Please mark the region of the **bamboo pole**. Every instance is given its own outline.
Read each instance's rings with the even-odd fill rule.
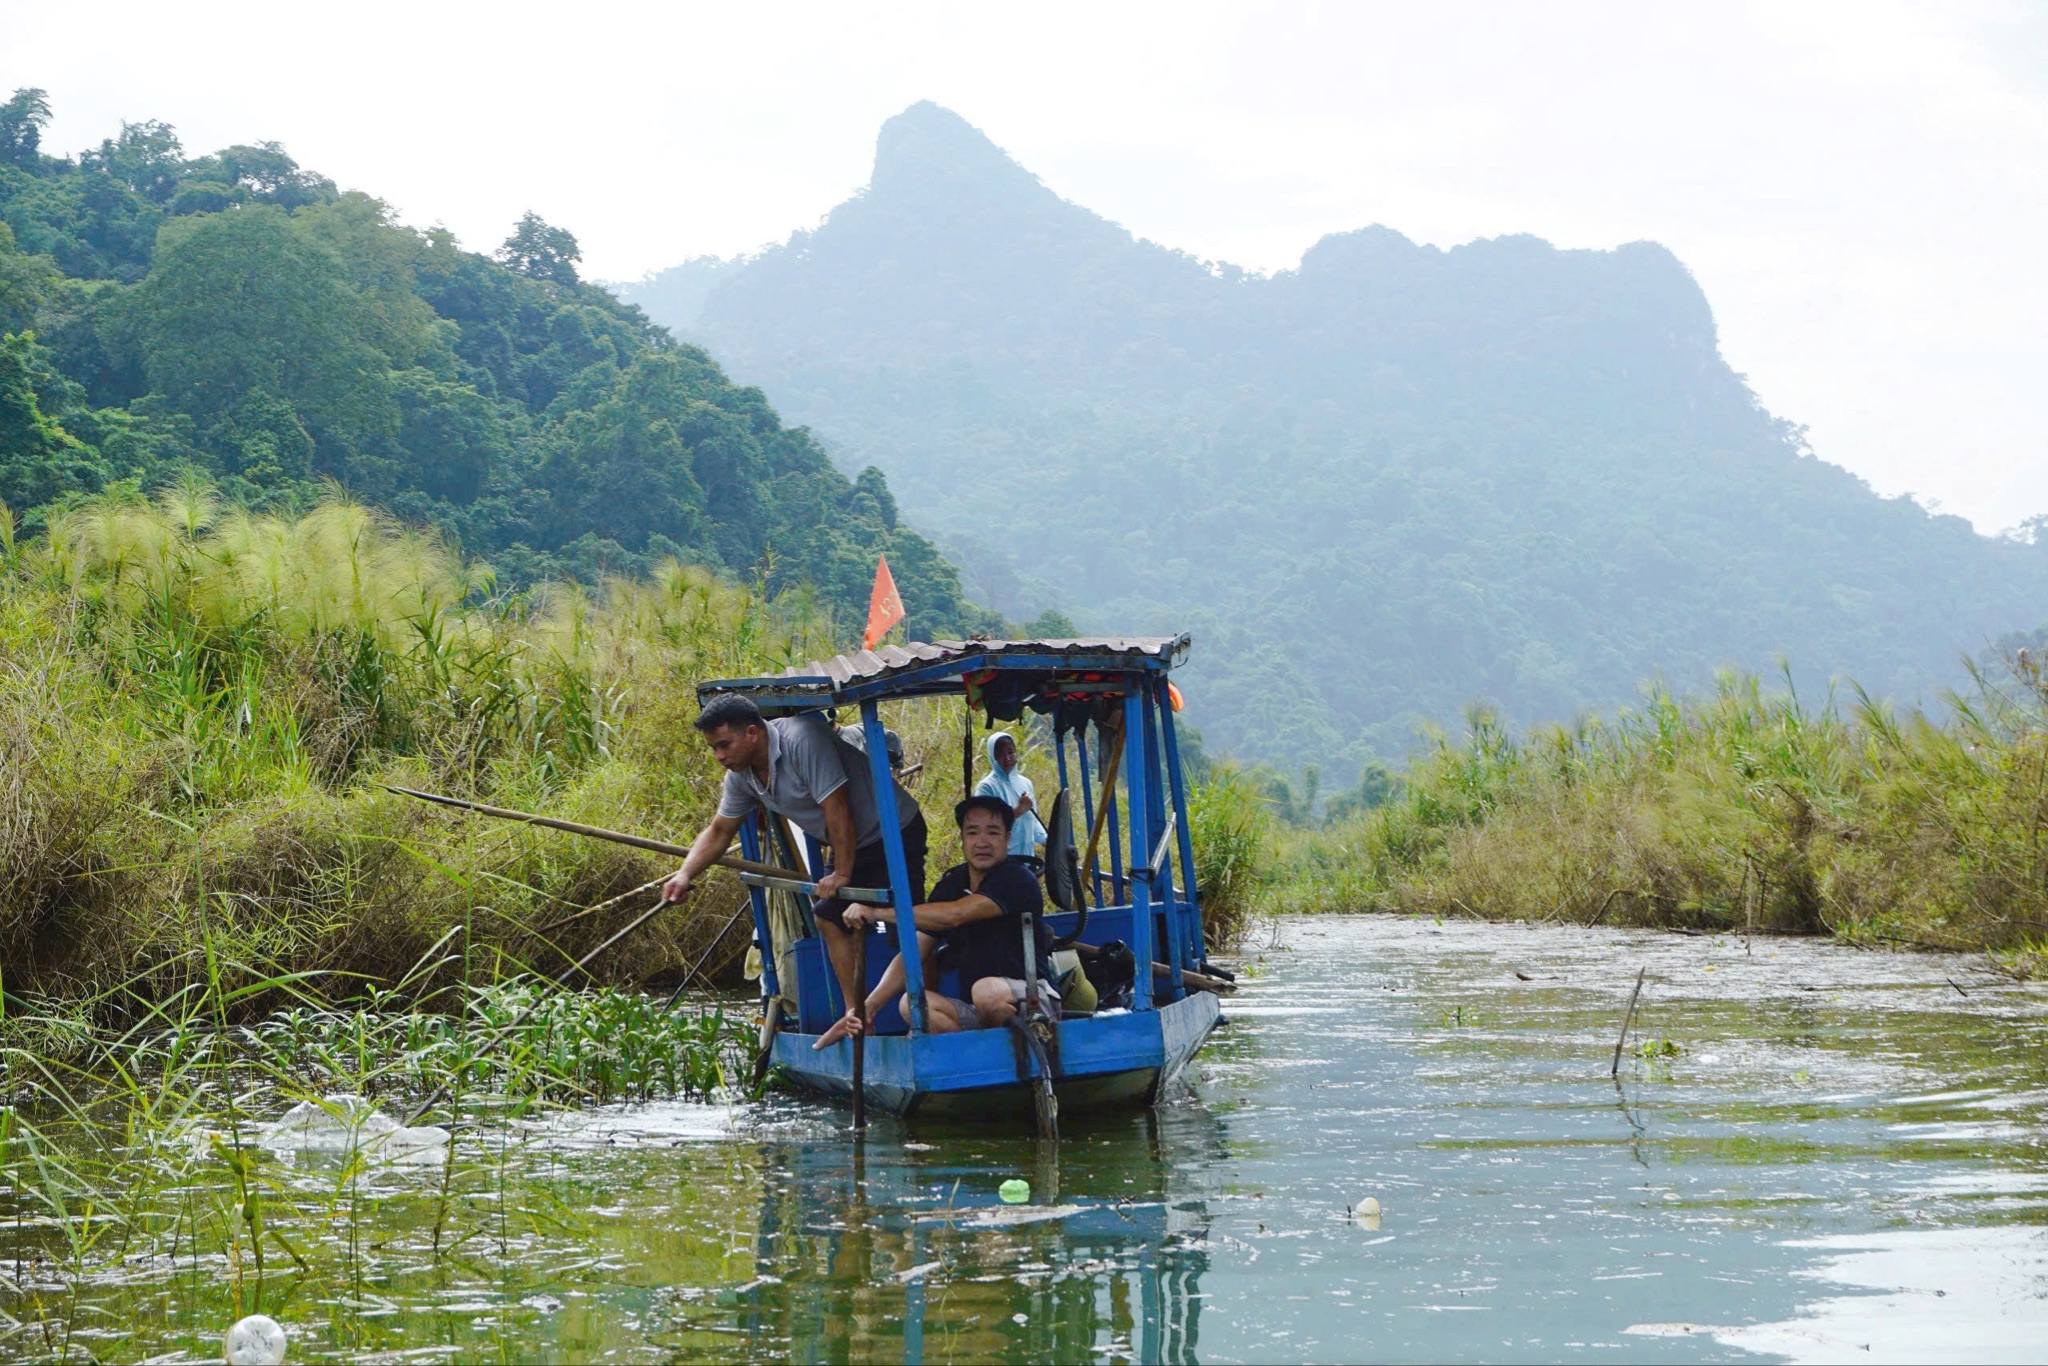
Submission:
[[[575,834],[685,859],[691,852],[689,847],[600,827],[389,784],[379,784],[386,790],[443,806]],[[744,878],[760,879],[760,884],[813,892],[816,883],[791,877],[791,869],[728,855],[715,859],[715,865],[738,873]],[[890,904],[889,894],[881,889],[844,888],[837,894],[840,899],[880,905]]]

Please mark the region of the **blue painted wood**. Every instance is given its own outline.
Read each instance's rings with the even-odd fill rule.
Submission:
[[[1122,765],[1129,799],[1131,866],[1136,871],[1146,860],[1146,777],[1142,760],[1144,740],[1143,700],[1135,689],[1125,697],[1124,755]],[[1151,889],[1146,878],[1133,877],[1130,882],[1130,901],[1133,912],[1131,947],[1137,964],[1134,989],[1134,1009],[1141,1012],[1152,1009],[1155,982],[1147,966],[1153,961]]]
[[[1151,857],[1165,833],[1167,801],[1157,723],[1158,708],[1149,688],[1140,699],[1140,709],[1144,717],[1144,754],[1148,820],[1147,859]],[[1177,969],[1190,966],[1184,952],[1182,918],[1178,912],[1173,877],[1174,850],[1169,849],[1156,878],[1148,870],[1147,877],[1160,904],[1165,946],[1165,962]],[[1176,999],[1185,992],[1177,973],[1165,983],[1169,999]]]
[[[1192,823],[1189,810],[1189,796],[1177,739],[1177,727],[1172,712],[1167,680],[1162,677],[1155,684],[1156,705],[1159,711],[1173,805],[1177,818],[1177,836],[1182,870],[1183,896],[1187,909],[1186,919],[1190,927],[1188,943],[1192,958],[1188,966],[1195,967],[1207,961],[1204,931],[1200,910],[1200,893],[1195,872]]]
[[[1029,1107],[1029,1084],[1039,1075],[1037,1061],[1029,1056],[1021,1078],[1009,1030],[985,1029],[958,1033],[870,1036],[864,1070],[869,1103],[904,1115],[953,1099],[968,1105],[963,1114],[996,1113],[1007,1103]],[[1141,1073],[1141,1089],[1126,1092],[1098,1091],[1119,1104],[1149,1104],[1184,1068],[1221,1016],[1216,996],[1196,993],[1156,1009],[1060,1022],[1060,1067],[1056,1080],[1064,1109],[1068,1093],[1088,1097],[1090,1084]],[[836,1097],[851,1095],[851,1044],[845,1041],[814,1051],[815,1035],[784,1033],[774,1043],[774,1059],[801,1088]]]
[[[906,984],[912,1005],[911,1032],[921,1034],[927,1029],[927,1009],[920,960],[915,948],[916,937],[914,907],[900,825],[894,778],[888,764],[886,733],[873,698],[861,702],[861,714],[878,815],[890,877],[895,918],[891,928],[898,952],[903,957]]]
[[[762,958],[762,1000],[771,1003],[781,993],[767,910],[767,895],[765,889],[753,886],[748,893],[753,915],[756,945]],[[740,834],[743,854],[747,859],[760,861],[761,847],[757,831],[758,813],[741,824]]]
[[[751,886],[748,890],[748,903],[754,907],[754,945],[762,954],[762,1002],[770,1001],[782,993],[782,981],[774,969],[774,934],[768,930],[768,888]],[[739,823],[739,852],[758,861],[762,855],[762,843],[756,831],[756,816]]]

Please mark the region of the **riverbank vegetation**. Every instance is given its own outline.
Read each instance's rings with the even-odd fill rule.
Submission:
[[[713,767],[690,732],[696,678],[775,670],[826,649],[829,618],[799,594],[774,599],[673,562],[651,577],[493,597],[487,568],[458,560],[430,533],[405,529],[339,496],[298,518],[253,515],[186,483],[149,502],[124,491],[97,495],[52,518],[44,537],[0,545],[0,972],[10,995],[98,1001],[114,983],[138,999],[165,1000],[200,980],[209,956],[238,985],[289,973],[301,992],[332,998],[409,979],[421,993],[528,969],[557,972],[618,925],[601,915],[550,930],[551,921],[659,878],[673,860],[566,835],[454,815],[380,790],[375,781],[397,781],[685,840],[709,811]],[[634,983],[697,958],[740,900],[728,886],[651,925],[599,964],[600,980]],[[274,991],[238,1002],[248,1012],[278,1003]]]
[[[1462,737],[1437,736],[1382,804],[1320,828],[1283,831],[1260,899],[1264,911],[1385,910],[1576,923],[1829,934],[1854,942],[1994,950],[2024,972],[2048,967],[2048,687],[2035,661],[2020,651],[2005,678],[1981,677],[1971,697],[1953,699],[1944,718],[1897,711],[1856,691],[1805,701],[1788,686],[1772,690],[1755,676],[1725,675],[1711,694],[1687,700],[1654,690],[1641,708],[1604,720],[1514,736],[1489,711],[1474,709]]]

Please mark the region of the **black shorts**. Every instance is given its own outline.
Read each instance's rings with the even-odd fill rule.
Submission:
[[[901,831],[913,904],[923,903],[926,894],[925,867],[927,852],[927,828],[921,813]],[[878,839],[857,849],[848,885],[889,891],[891,885],[884,840]],[[814,909],[816,918],[843,927],[843,916],[850,903],[836,898],[817,901]]]

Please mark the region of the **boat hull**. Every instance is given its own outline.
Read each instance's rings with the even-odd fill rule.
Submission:
[[[1149,1106],[1180,1074],[1221,1018],[1218,997],[1197,991],[1157,1009],[1062,1021],[1054,1089],[1064,1115]],[[1029,1056],[1021,1079],[1011,1030],[987,1029],[948,1034],[878,1035],[868,1039],[863,1084],[868,1105],[896,1114],[971,1119],[1007,1119],[1030,1114],[1039,1067]],[[852,1044],[846,1040],[816,1051],[816,1035],[783,1032],[774,1041],[773,1060],[798,1089],[850,1103]]]

